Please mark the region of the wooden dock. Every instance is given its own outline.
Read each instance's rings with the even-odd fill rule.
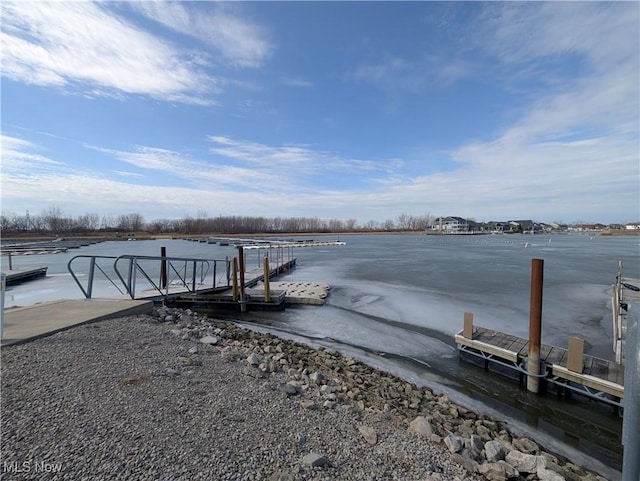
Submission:
[[[593,398],[619,406],[624,396],[624,367],[614,362],[579,353],[582,358],[582,363],[572,364],[570,349],[542,344],[539,355],[544,367],[539,377],[558,386],[572,390]],[[519,337],[478,326],[473,326],[471,335],[463,329],[454,336],[460,351],[483,359],[486,367],[491,362],[496,362],[526,376],[525,364],[528,356],[529,341]],[[615,398],[610,399],[605,394]]]
[[[43,266],[39,267],[29,268],[18,268],[9,270],[5,272],[6,276],[6,285],[13,285],[32,280],[42,277],[46,276],[47,271],[49,267]]]

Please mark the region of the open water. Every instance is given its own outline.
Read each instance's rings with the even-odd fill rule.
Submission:
[[[459,360],[453,336],[462,326],[464,312],[473,312],[475,324],[527,338],[528,334],[531,259],[544,259],[543,325],[542,343],[566,347],[569,335],[585,338],[585,353],[612,360],[611,292],[619,261],[623,260],[625,277],[640,278],[640,238],[635,236],[537,235],[428,236],[424,235],[360,235],[340,236],[347,246],[296,249],[297,267],[287,275],[286,281],[328,281],[333,287],[326,305],[289,308],[281,312],[252,312],[234,315],[241,323],[251,323],[253,327],[318,346],[336,349],[419,384],[427,385],[480,412],[508,421],[514,430],[533,434],[558,450],[582,453],[586,465],[592,460],[619,471],[621,464],[621,421],[614,408],[578,397],[569,400],[551,395],[537,396],[526,393],[516,381]],[[236,248],[177,240],[107,242],[60,254],[13,257],[14,267],[49,265],[48,277],[7,289],[6,306],[27,305],[47,300],[83,297],[66,270],[67,261],[75,255],[159,255],[161,246],[167,246],[168,255],[223,259],[237,254]],[[118,294],[107,282],[100,283],[94,295],[105,296]]]

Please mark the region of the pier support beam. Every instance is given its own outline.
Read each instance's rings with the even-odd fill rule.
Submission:
[[[265,255],[263,261],[264,275],[263,273],[264,293],[264,299],[267,303],[271,302],[270,291],[270,281],[269,276],[270,272],[269,265],[269,260],[267,255]]]
[[[245,265],[244,250],[242,246],[238,246],[238,255],[239,267],[238,265],[240,283],[239,287],[240,291],[240,304],[241,312],[246,312],[246,308],[245,283]]]
[[[543,295],[543,281],[544,259],[532,259],[531,276],[530,318],[529,327],[529,347],[527,365],[527,370],[529,375],[527,379],[527,390],[534,393],[539,393],[539,378],[537,377],[540,373],[540,357]]]
[[[234,302],[238,302],[238,271],[237,258],[233,256],[232,261],[232,298]]]
[[[161,247],[161,252],[160,254],[162,258],[161,262],[160,281],[160,288],[164,290],[167,286],[167,263],[166,256],[167,254],[166,247]]]

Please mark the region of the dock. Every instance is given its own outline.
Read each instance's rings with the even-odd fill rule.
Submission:
[[[112,300],[84,299],[86,300],[61,300],[33,305],[26,307],[6,309],[3,314],[2,346],[26,342],[43,337],[80,325],[118,317],[149,313],[153,307],[153,302],[142,300],[132,300],[128,299]]]
[[[577,352],[583,358],[574,365],[573,352],[566,348],[541,344],[540,359],[543,365],[540,376],[545,381],[595,399],[619,406],[624,396],[624,367],[612,361],[602,359]],[[519,374],[521,378],[528,375],[525,367],[529,350],[529,340],[519,337],[478,326],[473,326],[471,336],[465,335],[464,330],[459,331],[455,336],[455,341],[461,354],[471,355],[484,361],[486,367],[492,362],[502,365]]]
[[[612,309],[613,331],[613,350],[616,363],[624,365],[624,355],[626,343],[628,310],[631,303],[635,303],[640,305],[640,279],[623,277],[622,272],[622,261],[620,261],[616,278],[616,283],[612,289]]]
[[[32,280],[42,277],[46,276],[47,271],[49,267],[43,266],[39,267],[27,268],[21,268],[11,269],[5,272],[6,276],[6,285],[13,285]]]

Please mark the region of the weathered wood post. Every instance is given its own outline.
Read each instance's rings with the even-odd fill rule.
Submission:
[[[469,312],[465,312],[464,314],[463,337],[467,338],[468,339],[473,339],[473,313]]]
[[[245,284],[245,267],[244,250],[242,246],[238,246],[239,273],[240,285],[240,301],[241,312],[246,312]]]
[[[8,260],[9,270],[13,270],[12,265],[12,255],[10,251],[8,254]]]
[[[264,288],[264,299],[266,303],[271,302],[270,293],[270,281],[269,276],[270,272],[269,265],[269,260],[267,255],[265,255],[263,261],[263,266],[264,272],[263,276]]]
[[[543,290],[543,281],[544,259],[532,259],[531,280],[530,314],[529,331],[529,348],[527,366],[527,371],[529,375],[527,379],[527,390],[534,393],[539,393],[539,378],[537,377],[540,373],[540,359],[541,337]]]
[[[237,258],[234,256],[232,259],[232,298],[235,303],[238,299],[238,271]]]
[[[160,254],[162,258],[161,262],[160,283],[160,288],[162,289],[166,288],[167,284],[167,272],[166,247],[161,247],[161,252]]]
[[[581,374],[583,372],[584,356],[584,341],[582,338],[571,336],[568,341],[567,364],[567,369],[574,372]]]

